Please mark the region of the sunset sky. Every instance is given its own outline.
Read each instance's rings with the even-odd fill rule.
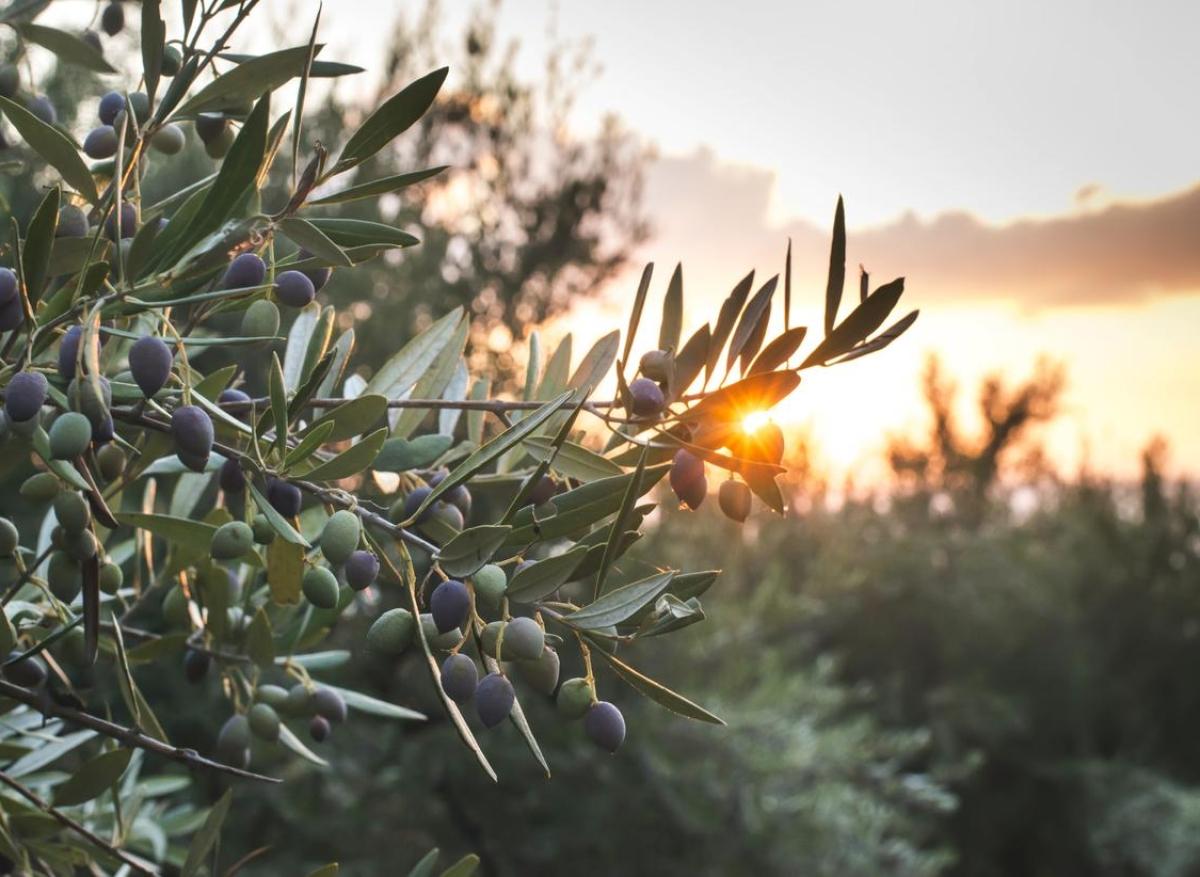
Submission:
[[[734,282],[752,266],[764,277],[781,269],[787,239],[795,241],[799,317],[818,327],[829,226],[838,193],[847,199],[850,267],[862,262],[880,283],[900,274],[908,279],[904,305],[923,311],[915,329],[883,355],[812,377],[776,417],[810,428],[826,461],[847,472],[871,458],[888,431],[910,429],[919,413],[916,380],[925,355],[936,350],[967,390],[989,370],[1024,376],[1043,352],[1066,364],[1070,383],[1064,415],[1049,437],[1055,459],[1069,472],[1083,460],[1121,475],[1136,472],[1138,450],[1156,433],[1169,439],[1176,468],[1200,474],[1200,165],[1200,118],[1193,110],[1200,73],[1200,3],[1012,2],[661,3],[509,1],[500,12],[501,35],[522,40],[521,67],[529,77],[539,76],[551,23],[561,39],[591,39],[603,72],[580,97],[573,124],[584,133],[613,111],[660,153],[648,172],[647,207],[657,232],[641,256],[658,264],[658,296],[674,263],[682,260],[693,323],[709,316]],[[393,3],[343,0],[331,22],[329,55],[370,63],[382,52],[388,29],[339,31],[335,21],[392,16]],[[615,284],[571,322],[579,344],[622,322],[637,278]],[[460,33],[467,6],[445,3],[447,33]]]

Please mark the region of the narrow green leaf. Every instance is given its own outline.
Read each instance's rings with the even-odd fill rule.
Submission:
[[[385,224],[371,221],[345,218],[321,218],[313,217],[308,221],[337,245],[347,250],[347,254],[356,262],[361,260],[354,257],[353,249],[370,247],[379,248],[399,248],[412,246],[419,243],[418,239],[409,233]]]
[[[278,535],[291,544],[305,548],[312,548],[311,544],[271,505],[254,484],[248,482],[247,485],[260,512],[262,512]],[[268,576],[270,576],[274,563],[273,554],[268,550]],[[277,541],[271,543],[271,549],[279,542]],[[272,593],[276,591],[273,586]]]
[[[197,520],[164,515],[129,512],[117,515],[117,520],[122,525],[144,530],[166,540],[173,545],[181,545],[191,549],[207,552],[216,529],[213,525]]]
[[[602,649],[592,649],[592,655],[601,657],[613,669],[616,675],[636,690],[670,711],[685,717],[712,724],[725,725],[724,720],[683,696],[669,689]]]
[[[565,392],[532,412],[527,418],[500,434],[471,454],[450,472],[429,494],[416,512],[417,517],[444,493],[465,482],[484,467],[518,444],[567,403],[573,393]]]
[[[544,598],[569,581],[588,550],[587,546],[577,545],[563,553],[538,561],[532,565],[516,572],[508,584],[506,595],[510,600],[523,603],[533,603]]]
[[[350,187],[308,202],[314,206],[344,203],[369,198],[398,191],[442,173],[449,166],[440,166],[424,170],[395,175]]]
[[[531,456],[538,461],[553,460],[552,467],[566,476],[585,482],[622,474],[621,467],[604,457],[580,445],[565,441],[555,451],[553,439],[543,436],[531,436],[524,440],[523,445]]]
[[[402,472],[429,466],[444,454],[453,444],[453,436],[438,434],[430,434],[410,439],[390,439],[385,442],[373,465],[377,471]]]
[[[371,379],[364,390],[364,394],[376,393],[391,399],[399,399],[409,392],[433,362],[444,346],[452,339],[463,316],[462,307],[457,307],[410,341],[387,361]]]
[[[622,543],[628,520],[635,504],[642,492],[641,485],[647,462],[648,446],[643,446],[637,465],[626,489],[616,516],[610,528],[610,534],[605,546],[594,589],[594,596],[603,593],[605,583],[609,572]]]
[[[308,45],[286,49],[245,60],[207,85],[179,108],[178,115],[191,116],[209,110],[220,110],[230,108],[273,91],[289,80],[302,74],[308,58]]]
[[[311,223],[298,217],[293,216],[281,219],[279,226],[284,235],[300,247],[333,265],[340,265],[344,267],[352,267],[353,263],[341,248],[323,232]]]
[[[682,266],[680,262],[673,273],[664,299],[658,346],[660,350],[678,351],[680,343],[683,311],[683,291]]]
[[[764,320],[769,313],[772,298],[778,282],[778,275],[769,279],[753,297],[742,314],[729,346],[726,362],[726,369],[731,368],[735,360],[750,346],[752,338],[758,333],[761,344],[761,332],[765,330]],[[757,344],[753,348],[757,353]]]
[[[36,305],[41,296],[42,288],[47,277],[57,225],[60,202],[60,189],[53,186],[40,203],[28,225],[22,247],[21,267],[23,271],[27,295],[31,305]]]
[[[585,356],[567,384],[568,388],[579,390],[582,396],[590,395],[607,374],[615,361],[620,338],[619,332],[614,330],[597,341]]]
[[[323,687],[329,688],[338,693],[342,696],[348,707],[369,714],[387,718],[408,721],[427,721],[427,717],[423,713],[401,706],[383,701],[357,691],[323,683]]]
[[[653,263],[647,263],[643,270],[630,315],[623,353],[621,359],[622,363],[628,363],[634,341],[641,317],[653,272]]]
[[[286,453],[283,469],[288,472],[297,465],[308,459],[319,450],[328,439],[335,425],[332,421],[327,421],[306,432],[300,441]]]
[[[55,127],[47,124],[20,105],[7,98],[0,97],[0,109],[32,149],[61,174],[65,182],[91,203],[97,203],[98,195],[94,179],[71,141]]]
[[[436,847],[427,853],[409,872],[408,877],[431,877],[439,855],[439,850]]]
[[[747,376],[760,373],[772,371],[785,364],[788,360],[802,344],[807,331],[807,327],[796,327],[786,330],[769,344],[755,358],[751,366],[746,372]]]
[[[328,766],[328,761],[314,752],[303,742],[298,738],[286,724],[280,724],[279,743],[310,763],[323,767]]]
[[[468,854],[442,873],[439,877],[471,877],[476,871],[480,863],[480,857],[474,854]]]
[[[54,805],[60,807],[81,804],[98,796],[113,786],[125,772],[133,753],[132,748],[119,748],[104,753],[87,762],[64,783],[54,789]]]
[[[269,373],[269,389],[271,421],[276,433],[274,444],[277,450],[281,452],[287,447],[288,435],[288,414],[286,381],[277,354],[272,353],[272,367]],[[260,422],[259,433],[263,433],[263,427]]]
[[[377,456],[387,437],[387,429],[381,429],[370,434],[330,460],[317,466],[306,474],[306,478],[313,481],[335,481],[358,474],[368,468]]]
[[[748,414],[769,409],[792,392],[800,384],[800,376],[793,371],[779,371],[753,375],[712,393],[691,407],[683,416],[688,419],[707,418],[722,424],[740,423]]]
[[[347,143],[334,170],[338,173],[354,167],[378,152],[397,136],[405,131],[420,118],[433,103],[448,73],[448,68],[441,68],[415,81],[386,101],[368,117]]]
[[[448,575],[458,579],[472,574],[489,562],[512,528],[507,525],[479,525],[461,531],[441,548],[436,558],[443,571]]]
[[[314,300],[299,311],[289,331],[282,370],[283,386],[287,392],[294,393],[304,381],[306,359],[310,343],[322,313],[322,307]]]
[[[30,22],[16,25],[15,30],[24,40],[38,45],[50,51],[63,61],[100,73],[115,73],[116,71],[93,46],[71,33],[39,24]]]
[[[879,327],[895,307],[904,290],[904,278],[897,279],[878,288],[850,313],[843,322],[836,326],[802,363],[800,369],[824,363],[851,350]]]
[[[754,282],[754,270],[742,278],[722,303],[712,335],[705,367],[705,383],[709,381],[716,369],[720,356],[740,314]]]
[[[270,666],[274,664],[275,654],[272,627],[268,616],[264,608],[260,607],[255,614],[246,632],[246,651],[251,660],[260,666]]]
[[[232,789],[227,789],[210,811],[200,831],[195,835],[189,848],[187,856],[180,872],[181,877],[196,877],[205,860],[216,842],[231,803]]]
[[[833,331],[844,287],[846,248],[846,239],[844,205],[842,197],[839,195],[836,208],[832,235],[826,295],[824,325],[827,338]]]
[[[633,616],[644,606],[652,602],[668,588],[675,574],[673,570],[651,576],[613,590],[586,606],[564,617],[576,627],[594,630],[600,630],[617,624]]]
[[[161,16],[161,0],[142,0],[141,23],[141,47],[146,93],[153,102],[161,76],[165,39],[165,26]]]

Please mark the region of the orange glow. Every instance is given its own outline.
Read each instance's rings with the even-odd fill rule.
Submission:
[[[751,412],[744,417],[742,421],[742,428],[744,432],[751,435],[755,433],[770,421],[770,415],[768,411],[761,410]]]

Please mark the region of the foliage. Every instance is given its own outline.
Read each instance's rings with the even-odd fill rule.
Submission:
[[[620,680],[668,712],[719,727],[723,718],[637,668],[646,644],[705,620],[700,598],[717,576],[626,556],[655,505],[647,496],[666,475],[693,507],[703,500],[707,464],[730,473],[718,499],[730,519],[746,520],[753,496],[780,513],[781,436],[744,436],[742,422],[796,390],[801,370],[879,351],[910,325],[915,313],[880,331],[904,287],[900,279],[870,291],[864,274],[859,304],[838,320],[846,243],[842,205],[836,213],[824,337],[803,356],[804,332],[790,329],[790,254],[784,283],[783,336],[766,339],[778,279],[738,284],[716,318],[683,341],[683,269],[668,281],[656,348],[631,361],[653,273],[646,267],[626,333],[605,335],[576,365],[569,337],[544,359],[533,336],[520,401],[494,395],[495,376],[467,366],[472,319],[461,305],[439,315],[384,362],[363,362],[335,307],[318,298],[331,277],[377,259],[390,264],[419,240],[382,214],[329,216],[318,202],[376,202],[428,172],[418,166],[397,182],[378,159],[432,107],[453,112],[460,97],[440,94],[446,69],[425,73],[380,102],[352,129],[314,143],[303,113],[311,79],[355,74],[359,68],[322,58],[316,21],[308,44],[246,57],[228,47],[258,2],[181,3],[183,31],[168,38],[158,0],[145,0],[138,20],[142,92],[111,91],[98,101],[99,124],[80,140],[13,65],[0,70],[0,108],[20,139],[20,170],[47,184],[31,213],[10,216],[9,268],[0,270],[4,469],[23,497],[16,523],[0,519],[5,571],[1,695],[14,732],[0,773],[0,853],[23,871],[61,873],[90,864],[148,874],[167,864],[189,875],[220,867],[220,837],[243,787],[330,762],[315,750],[359,723],[423,723],[442,712],[476,771],[498,779],[480,727],[510,724],[544,774],[552,771],[524,704],[559,689],[560,660],[579,661],[576,705],[563,707],[601,750],[618,750],[627,730],[621,711],[599,695]],[[112,70],[92,34],[76,35],[34,22],[49,0],[17,0],[0,13],[20,44],[105,76]],[[334,672],[363,654],[417,671],[432,702],[415,707],[331,682]],[[183,151],[192,130],[216,168],[185,188],[151,194],[150,174]],[[548,250],[561,235],[598,247],[579,227],[607,203],[594,169],[574,208],[549,220]],[[505,293],[522,305],[524,284],[551,285],[563,269],[560,253],[515,267],[526,275]],[[125,30],[125,7],[110,2],[100,20],[109,37]],[[536,212],[552,188],[504,204]],[[489,135],[494,157],[512,158],[504,131]],[[617,264],[590,251],[564,254],[593,267]],[[186,720],[196,710],[221,716],[220,730]],[[615,399],[591,398],[615,367]],[[357,619],[371,625],[352,642],[334,642]],[[245,350],[244,371],[212,353]],[[295,85],[295,105],[283,107],[279,90]],[[602,449],[591,442],[587,423],[608,437]],[[197,786],[168,762],[197,771]],[[182,709],[181,683],[197,686]],[[264,852],[252,849],[227,874]],[[470,857],[447,873],[470,873]]]

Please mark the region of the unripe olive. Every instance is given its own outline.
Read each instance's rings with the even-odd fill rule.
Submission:
[[[252,529],[255,543],[266,545],[272,543],[276,534],[274,529],[264,514],[255,515],[252,525]]]
[[[92,425],[83,414],[71,411],[63,413],[54,421],[49,431],[49,445],[52,458],[60,460],[73,460],[85,453],[91,443]]]
[[[250,729],[254,735],[268,742],[273,742],[278,739],[280,730],[280,719],[275,709],[264,703],[255,703],[247,713],[247,719]]]
[[[353,512],[345,509],[334,512],[326,522],[320,537],[320,547],[325,558],[334,566],[340,566],[346,562],[357,547],[361,536],[361,523],[359,517]]]
[[[277,710],[284,709],[288,699],[289,693],[287,689],[279,685],[267,684],[262,684],[257,687],[255,694],[256,701],[268,704]]]
[[[123,474],[127,464],[127,455],[121,447],[115,444],[106,444],[95,453],[99,472],[106,482],[113,482]]]
[[[450,699],[456,703],[463,704],[469,701],[474,695],[479,681],[477,667],[474,661],[468,656],[461,653],[449,655],[442,664],[440,679],[443,690]]]
[[[651,350],[642,355],[639,364],[641,373],[654,382],[665,383],[670,380],[673,370],[673,357],[670,352],[663,350]]]
[[[73,204],[67,204],[60,209],[55,233],[58,238],[79,238],[86,237],[89,232],[89,225],[86,214],[81,208]],[[78,331],[80,327],[72,327]]]
[[[115,155],[118,145],[118,135],[115,129],[110,125],[103,125],[93,129],[86,135],[83,145],[83,151],[89,157],[96,160],[106,159]]]
[[[438,585],[430,599],[430,609],[439,632],[444,633],[459,627],[466,621],[470,611],[471,601],[469,590],[461,581],[449,579]]]
[[[125,95],[117,91],[110,91],[101,97],[98,108],[98,116],[102,124],[112,126],[116,120],[117,116],[125,110]]]
[[[101,565],[99,573],[99,585],[102,592],[109,595],[117,594],[123,582],[123,572],[120,566],[110,560]]]
[[[582,677],[576,677],[565,681],[560,686],[556,699],[556,706],[559,713],[565,718],[573,720],[582,718],[588,711],[593,701],[593,693],[587,679]]]
[[[161,153],[168,155],[174,155],[182,151],[186,143],[186,137],[182,128],[174,124],[167,124],[154,133],[150,141],[150,145]]]
[[[39,657],[35,655],[3,666],[3,674],[6,679],[14,684],[27,688],[36,688],[44,682],[47,676],[47,671],[44,661]],[[19,651],[11,651],[7,659],[12,660],[21,654]]]
[[[22,483],[19,492],[22,498],[36,502],[44,502],[53,499],[59,492],[62,484],[56,476],[49,472],[38,472],[31,476]]]
[[[312,281],[304,273],[294,270],[280,272],[275,279],[276,293],[281,303],[294,308],[302,308],[311,302],[315,297],[316,292]]]
[[[607,701],[599,701],[591,706],[584,717],[584,728],[587,735],[598,747],[610,753],[616,753],[624,740],[626,731],[624,718],[617,707]]]
[[[208,414],[198,406],[192,405],[178,407],[173,413],[171,419],[171,433],[178,451],[195,458],[207,458],[212,449],[214,438],[213,424]]]
[[[222,490],[227,494],[240,494],[245,490],[246,482],[244,473],[238,460],[231,457],[225,460],[221,467],[219,474],[219,483]]]
[[[647,378],[638,378],[630,383],[629,388],[631,403],[631,410],[634,415],[640,417],[650,417],[657,416],[662,410],[665,404],[665,399],[662,391],[658,384]]]
[[[484,653],[493,658],[498,658],[497,646],[500,641],[500,636],[507,626],[507,622],[502,620],[498,620],[489,623],[484,627],[480,634],[481,647]],[[505,648],[508,643],[505,641]]]
[[[502,645],[502,654],[505,660],[532,661],[541,657],[544,647],[544,631],[535,619],[524,617],[518,617],[509,622],[505,630]]]
[[[150,111],[150,104],[148,95],[144,92],[131,92],[128,96],[128,101],[133,110],[135,118],[139,123],[143,123],[148,120]]]
[[[81,570],[79,564],[71,555],[64,551],[59,550],[51,552],[47,568],[47,583],[51,592],[56,598],[65,603],[71,603],[79,593],[82,585]]]
[[[204,679],[208,672],[211,661],[209,654],[188,649],[183,658],[185,677],[190,684],[198,684]]]
[[[299,488],[281,479],[272,478],[268,483],[267,498],[274,509],[285,518],[291,519],[298,516],[301,508],[302,496]]]
[[[113,0],[105,6],[101,16],[101,29],[109,36],[115,36],[121,32],[125,25],[125,15],[124,10],[119,0]]]
[[[177,585],[170,589],[164,597],[162,603],[162,613],[164,621],[169,627],[188,627],[190,623],[190,615],[188,605],[188,600],[181,586]]]
[[[236,560],[248,554],[253,548],[253,532],[249,525],[241,521],[230,521],[217,528],[212,537],[210,548],[210,555],[217,560]]]
[[[83,530],[73,533],[68,533],[64,543],[64,547],[79,563],[95,556],[99,548],[98,543],[93,533],[89,530]]]
[[[302,590],[308,601],[318,608],[325,609],[333,609],[338,605],[339,591],[337,580],[333,573],[327,568],[319,566],[309,567],[302,579]]]
[[[558,654],[554,649],[546,647],[538,659],[531,661],[521,661],[516,664],[518,672],[534,691],[547,696],[553,695],[558,683],[560,671],[560,660]]]
[[[310,721],[309,728],[309,732],[312,739],[318,743],[324,742],[329,736],[332,730],[330,722],[322,716],[314,716]]]
[[[135,382],[147,398],[151,398],[163,388],[169,380],[174,357],[169,347],[159,337],[147,335],[135,342],[129,352],[129,365],[131,374]]]
[[[498,673],[490,673],[481,680],[476,688],[475,697],[477,712],[485,727],[492,728],[501,723],[510,713],[515,700],[515,693],[511,684],[506,677]]]
[[[380,567],[379,559],[373,552],[366,550],[355,550],[349,557],[343,566],[343,573],[348,585],[355,591],[361,591],[373,584],[377,577]]]
[[[507,579],[503,568],[495,564],[487,564],[475,572],[472,576],[477,601],[487,608],[494,611],[499,609],[507,587]]]
[[[32,420],[40,411],[45,402],[48,390],[48,382],[40,372],[22,371],[12,377],[5,391],[5,411],[11,421],[18,423]]]
[[[369,651],[383,656],[394,657],[401,655],[411,643],[415,630],[415,623],[412,615],[408,610],[401,608],[393,608],[380,615],[372,624],[367,633],[366,646]]]
[[[341,694],[328,687],[319,687],[313,690],[311,704],[312,708],[316,714],[323,717],[332,723],[340,723],[345,721],[347,717],[347,705]]]
[[[462,637],[462,631],[456,628],[445,632],[439,632],[431,613],[423,613],[420,617],[423,635],[431,648],[441,650],[449,650],[459,643]]]
[[[729,518],[739,523],[744,522],[749,515],[751,508],[751,494],[747,485],[743,482],[731,479],[722,483],[718,495],[719,506],[724,514]]]
[[[168,45],[164,47],[161,66],[161,74],[169,78],[177,75],[181,68],[182,64],[182,54],[179,48],[173,45]]]
[[[707,482],[703,460],[686,449],[680,449],[675,454],[669,476],[671,486],[679,500],[693,510],[699,507],[707,494]]]
[[[58,523],[68,532],[78,532],[87,528],[91,520],[91,510],[88,503],[81,494],[75,491],[62,491],[53,499],[53,506]]]
[[[280,313],[278,308],[273,302],[266,299],[261,299],[254,302],[248,307],[243,316],[240,330],[243,337],[273,337],[278,334],[280,323]]]
[[[254,253],[246,252],[238,255],[231,261],[222,278],[220,285],[222,289],[241,289],[259,286],[263,284],[266,276],[266,265],[261,257]]]
[[[288,714],[299,717],[304,717],[312,714],[312,699],[311,692],[302,684],[296,684],[289,689],[285,709]]]
[[[13,555],[19,546],[19,533],[12,521],[7,518],[0,518],[0,556],[9,557]]]
[[[216,745],[216,758],[223,763],[233,766],[243,768],[249,764],[251,736],[249,721],[245,715],[237,714],[229,718],[223,725],[218,734]]]

